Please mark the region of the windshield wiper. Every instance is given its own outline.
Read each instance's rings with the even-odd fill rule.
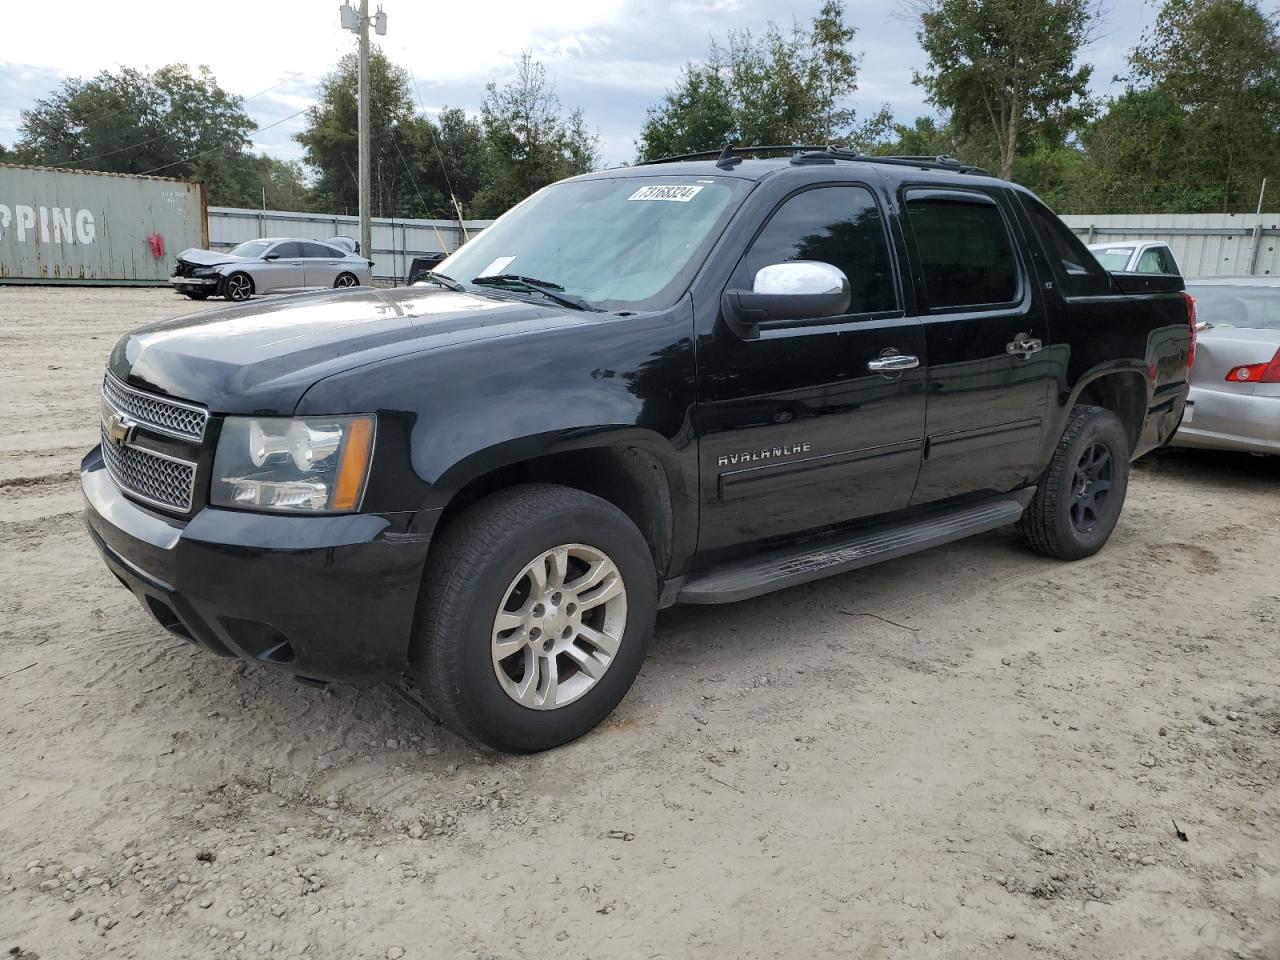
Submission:
[[[564,292],[563,285],[514,274],[497,274],[476,277],[471,280],[473,285],[489,285],[502,287],[518,286],[540,294],[557,303],[574,309],[599,312],[599,308],[594,307],[587,301],[575,295]]]
[[[419,275],[419,280],[426,280],[434,282],[454,292],[465,292],[465,288],[463,284],[444,274],[433,271],[430,271]]]

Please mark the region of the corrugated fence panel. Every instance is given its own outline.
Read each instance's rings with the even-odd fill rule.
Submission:
[[[165,283],[172,269],[174,254],[185,248],[205,245],[204,188],[202,183],[164,178],[0,164],[0,282],[143,284]]]
[[[264,237],[290,237],[319,240],[339,235],[359,239],[359,219],[353,216],[216,207],[209,207],[210,248],[217,250],[226,250],[244,241]],[[456,220],[440,220],[373,218],[371,225],[371,251],[364,254],[374,261],[374,274],[377,279],[403,283],[413,257],[435,252],[453,252],[464,240],[463,232]],[[473,236],[493,221],[464,221],[467,236]]]
[[[1260,225],[1255,214],[1197,214],[1089,215],[1064,215],[1063,221],[1087,243],[1138,241],[1161,241],[1168,244],[1185,277],[1198,277],[1261,275],[1280,275],[1280,218],[1275,214],[1264,214]]]

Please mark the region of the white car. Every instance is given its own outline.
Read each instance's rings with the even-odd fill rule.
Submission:
[[[265,238],[247,241],[226,252],[190,249],[180,253],[170,282],[177,291],[193,299],[203,300],[214,294],[239,303],[257,294],[372,285],[372,261],[358,255],[356,242],[343,236],[322,241],[287,238]]]
[[[1128,242],[1090,244],[1088,248],[1103,267],[1110,272],[1121,272],[1180,275],[1180,270],[1168,245],[1162,242]]]

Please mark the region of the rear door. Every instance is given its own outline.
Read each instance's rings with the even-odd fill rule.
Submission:
[[[323,244],[314,242],[304,242],[300,244],[304,256],[303,263],[303,284],[307,287],[333,287],[338,274],[342,271],[343,256],[334,249]]]
[[[729,329],[722,318],[697,347],[702,505],[699,552],[702,562],[714,563],[755,544],[906,507],[919,469],[924,423],[924,343],[920,321],[906,310],[883,204],[867,183],[810,184],[779,199],[742,255],[727,288],[751,290],[756,272],[767,265],[798,260],[820,261],[840,268],[850,280],[852,296],[848,315],[792,321],[745,339]],[[888,355],[912,360],[909,369],[879,372],[874,368]]]
[[[265,293],[296,289],[303,286],[303,274],[302,245],[296,241],[281,241],[265,253],[263,265],[254,271],[256,292]]]
[[[1044,310],[1024,260],[1002,189],[908,184],[900,193],[917,297],[920,302],[928,360],[926,441],[923,461],[912,504],[924,504],[967,494],[1010,491],[1030,480],[1037,464],[1055,374],[1043,351],[1049,337]]]

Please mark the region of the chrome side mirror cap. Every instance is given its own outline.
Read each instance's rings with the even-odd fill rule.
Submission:
[[[851,300],[851,288],[847,277],[842,270],[828,263],[817,261],[790,261],[766,266],[757,271],[751,291],[727,290],[722,299],[722,309],[727,323],[740,337],[758,337],[761,326],[778,321],[815,320],[838,316],[848,312]]]

